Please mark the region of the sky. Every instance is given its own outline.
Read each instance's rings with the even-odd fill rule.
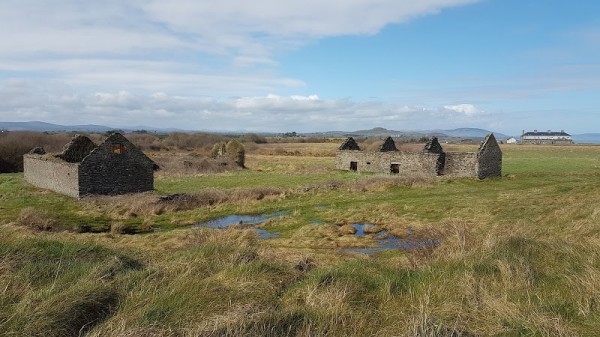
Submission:
[[[600,131],[600,14],[600,1],[528,0],[310,0],[199,1],[183,0],[1,0],[0,5],[0,121],[41,121],[60,124],[99,124],[114,127],[140,126],[210,131],[283,132],[349,131],[379,127],[397,130],[422,130],[476,127],[518,136],[522,130],[562,130],[574,134]]]

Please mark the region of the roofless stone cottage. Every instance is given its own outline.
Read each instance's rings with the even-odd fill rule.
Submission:
[[[24,174],[25,180],[33,185],[77,198],[92,195],[114,195],[149,191],[153,190],[153,175],[156,164],[120,133],[113,133],[104,142],[97,146],[87,137],[79,135],[75,136],[64,148],[61,154],[45,154],[43,150],[37,149],[24,156]]]
[[[481,179],[501,176],[502,162],[502,152],[493,134],[489,134],[481,144],[477,152],[445,152],[436,137],[430,139],[421,152],[413,152],[399,151],[396,147],[392,138],[388,136],[377,152],[371,151],[362,151],[353,138],[349,137],[339,148],[336,154],[336,169],[364,172],[385,173],[407,175],[462,177],[477,177]]]

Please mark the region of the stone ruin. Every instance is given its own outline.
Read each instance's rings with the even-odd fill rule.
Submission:
[[[51,154],[37,148],[24,156],[24,179],[35,186],[47,189],[76,198],[92,195],[113,195],[149,191],[153,191],[153,175],[158,166],[141,151],[121,134],[113,133],[102,143],[96,146],[88,137],[77,135],[66,145],[60,154]]]
[[[350,137],[342,144],[336,154],[336,169],[352,171],[424,176],[470,177],[476,177],[482,179],[490,177],[500,177],[502,165],[502,152],[493,134],[488,134],[476,152],[446,152],[435,137],[431,138],[421,152],[410,152],[398,150],[392,138],[388,137],[376,152],[360,150],[358,144]]]
[[[398,150],[396,147],[395,143],[392,138],[393,137],[387,137],[382,145],[380,145],[379,150],[379,152],[383,152],[398,151]]]
[[[430,153],[436,153],[440,154],[444,152],[442,147],[440,143],[439,142],[437,137],[433,137],[429,139],[424,148],[424,151]]]
[[[352,137],[348,137],[342,144],[338,149],[339,150],[360,150],[360,147]]]
[[[75,135],[70,142],[65,145],[62,152],[54,156],[70,163],[76,163],[80,162],[96,148],[96,145],[88,137],[80,135]]]

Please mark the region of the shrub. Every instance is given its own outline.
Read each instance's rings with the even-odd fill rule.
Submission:
[[[154,151],[160,150],[162,147],[162,141],[157,135],[145,133],[134,133],[126,135],[127,139],[137,146],[140,150],[145,151],[151,150]]]
[[[267,141],[266,137],[258,135],[254,133],[250,133],[240,137],[240,142],[246,142],[250,143],[263,144],[267,143]]]
[[[0,138],[0,173],[4,173],[19,172],[23,171],[23,155],[27,153],[32,149],[36,147],[42,147],[48,152],[55,152],[61,150],[63,145],[69,142],[71,135],[64,133],[54,134],[31,132],[3,132]]]
[[[187,133],[175,132],[168,135],[163,141],[163,145],[170,146],[181,149],[200,148],[206,148],[210,149],[211,146],[216,143],[227,140],[225,136],[203,133]]]

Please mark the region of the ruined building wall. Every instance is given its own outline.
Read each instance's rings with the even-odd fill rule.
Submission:
[[[477,176],[481,179],[489,177],[501,177],[502,163],[502,153],[500,148],[495,139],[492,141],[487,141],[487,139],[482,145],[478,153],[478,164],[479,168]],[[493,135],[488,136],[493,138]]]
[[[337,152],[336,159],[336,168],[342,170],[349,170],[352,162],[356,162],[356,170],[359,172],[390,173],[392,164],[397,165],[398,174],[409,175],[437,176],[436,164],[440,154],[418,153],[402,152],[398,151],[390,152],[366,152],[354,150],[342,150]]]
[[[73,197],[79,197],[78,174],[78,164],[65,162],[52,157],[37,155],[24,155],[24,177],[26,181],[35,186],[47,189]]]
[[[106,141],[91,152],[81,163],[79,168],[80,195],[101,194],[110,195],[141,192],[153,190],[153,162],[124,137],[119,134],[113,134]]]
[[[442,172],[443,175],[449,177],[477,177],[479,169],[478,158],[477,153],[471,152],[446,152],[446,158],[444,168]]]

